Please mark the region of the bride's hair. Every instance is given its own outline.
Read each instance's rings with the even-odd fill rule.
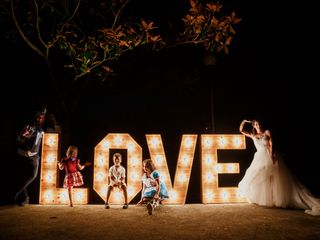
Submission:
[[[254,135],[257,134],[257,130],[255,129],[254,124],[257,123],[258,124],[261,131],[263,132],[263,128],[261,124],[258,120],[254,119],[251,121],[252,129],[252,131]]]

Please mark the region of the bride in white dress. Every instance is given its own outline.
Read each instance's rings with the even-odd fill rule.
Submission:
[[[242,195],[246,197],[249,203],[254,203],[261,206],[287,208],[304,209],[306,213],[316,216],[320,216],[320,199],[314,197],[305,186],[302,185],[299,181],[289,170],[281,158],[272,153],[272,140],[270,131],[264,131],[258,121],[254,120],[253,121],[243,120],[240,125],[239,129],[242,134],[252,139],[256,148],[256,151],[253,159],[243,178],[239,183],[239,190]],[[243,130],[245,123],[251,123],[253,128],[251,132]]]

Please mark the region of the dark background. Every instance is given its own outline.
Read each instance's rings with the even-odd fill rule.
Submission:
[[[208,65],[209,55],[198,46],[182,46],[155,53],[140,49],[122,56],[116,66],[117,77],[101,84],[93,80],[81,94],[81,100],[70,129],[61,129],[68,132],[68,139],[62,139],[60,155],[64,155],[66,149],[69,144],[78,145],[81,161],[92,161],[94,147],[109,133],[128,133],[143,147],[143,158],[149,157],[145,134],[157,133],[161,134],[171,175],[173,181],[176,163],[182,134],[198,134],[198,141],[202,133],[239,134],[239,125],[242,119],[258,119],[272,134],[275,149],[280,153],[291,170],[314,195],[320,196],[320,179],[318,164],[317,138],[319,134],[318,109],[316,60],[317,56],[312,36],[313,32],[311,15],[306,14],[312,7],[307,5],[299,6],[288,2],[275,3],[256,1],[238,1],[226,2],[226,7],[234,10],[242,20],[234,43],[230,49],[230,54],[226,56],[218,56],[216,65]],[[1,45],[2,58],[1,71],[1,112],[1,149],[2,183],[5,193],[12,191],[15,184],[14,142],[16,134],[24,123],[29,120],[37,107],[47,104],[60,122],[65,117],[50,99],[52,92],[46,80],[48,76],[47,69],[42,60],[23,44],[18,45],[4,41]],[[187,8],[186,1],[159,1],[155,6],[153,1],[142,1],[133,4],[127,13],[153,18],[166,32],[173,31],[171,23],[181,18],[180,10]],[[221,186],[236,186],[252,159],[254,151],[253,143],[247,138],[247,150],[218,151],[220,162],[235,160],[240,162],[240,175],[221,176]],[[200,148],[198,143],[186,202],[200,202]],[[89,203],[102,203],[92,189],[93,167],[84,169],[85,187],[91,188]],[[37,203],[39,179],[31,185],[32,199]]]

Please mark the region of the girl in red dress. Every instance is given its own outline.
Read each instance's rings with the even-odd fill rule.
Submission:
[[[66,174],[64,180],[63,186],[64,188],[68,188],[69,201],[70,205],[68,206],[73,207],[72,196],[72,188],[75,187],[82,186],[84,183],[82,173],[81,175],[80,170],[84,169],[84,167],[91,165],[91,162],[87,162],[83,165],[81,165],[80,160],[78,157],[78,147],[74,146],[69,146],[66,152],[66,157],[62,158],[62,159],[58,164],[59,169],[61,170],[65,169]]]

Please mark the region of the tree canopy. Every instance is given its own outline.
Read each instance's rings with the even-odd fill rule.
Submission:
[[[13,38],[20,38],[49,64],[54,64],[50,56],[52,52],[57,51],[64,56],[65,68],[72,71],[72,78],[76,80],[89,74],[107,75],[113,73],[112,62],[116,61],[126,52],[142,46],[149,46],[156,50],[184,44],[195,44],[202,45],[208,51],[214,53],[223,52],[227,54],[232,41],[236,34],[235,27],[240,21],[234,12],[223,14],[223,4],[218,1],[216,2],[201,3],[197,0],[189,0],[190,6],[182,16],[181,20],[183,24],[174,37],[164,36],[155,21],[128,14],[125,9],[134,5],[136,1],[125,0],[99,1],[77,0],[63,0],[59,1],[47,0],[40,1],[32,0],[6,0],[2,2],[3,7],[2,18],[12,22],[14,26],[6,36]]]
[[[84,90],[88,81],[96,81],[104,84],[106,80],[117,76],[114,66],[121,57],[134,50],[143,48],[149,51],[160,51],[184,45],[197,46],[214,55],[219,54],[228,54],[236,34],[237,26],[241,20],[234,10],[225,10],[222,2],[218,1],[193,0],[185,1],[161,1],[162,7],[157,7],[157,2],[141,0],[40,0],[3,0],[0,4],[1,9],[0,16],[4,41],[9,42],[11,46],[18,45],[26,45],[29,49],[28,54],[36,54],[48,67],[48,77],[42,81],[48,81],[55,91],[53,95],[59,103],[66,118],[71,117],[72,113],[77,107],[81,94],[80,89]],[[60,77],[62,72],[64,77]]]

